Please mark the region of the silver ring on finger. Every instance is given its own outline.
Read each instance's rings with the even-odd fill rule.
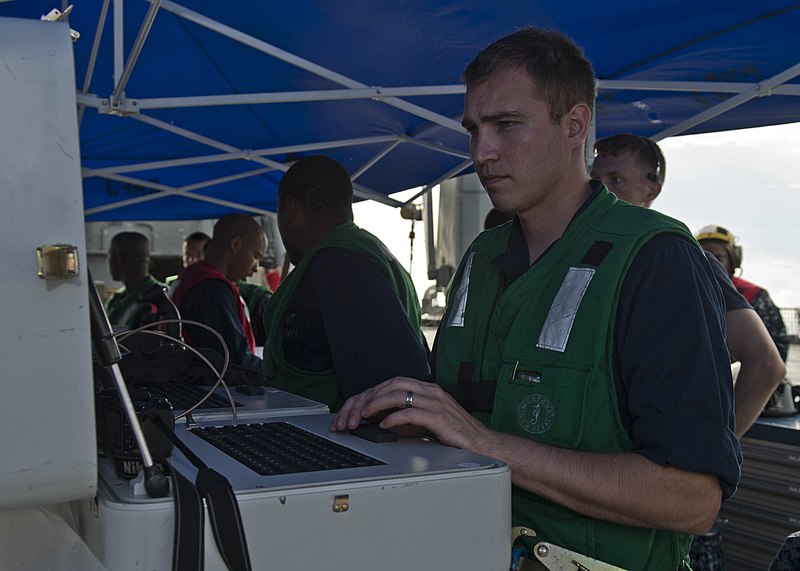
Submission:
[[[406,394],[405,405],[406,408],[410,408],[413,407],[413,392],[409,390]]]

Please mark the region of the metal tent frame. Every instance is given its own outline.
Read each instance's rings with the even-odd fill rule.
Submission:
[[[126,51],[124,35],[132,29],[121,0],[103,0],[82,87],[78,92],[79,121],[84,122],[87,107],[102,115],[120,116],[196,144],[202,151],[177,158],[122,162],[105,166],[86,166],[83,170],[84,181],[99,180],[145,189],[147,193],[86,207],[86,218],[101,220],[112,211],[151,203],[169,196],[188,198],[221,209],[238,210],[258,215],[274,215],[272,210],[244,200],[202,193],[210,188],[285,171],[292,162],[287,158],[308,153],[332,153],[339,149],[371,149],[352,170],[355,196],[398,207],[411,202],[447,178],[468,172],[471,168],[466,135],[458,119],[429,106],[410,102],[411,98],[433,99],[463,95],[464,87],[458,84],[403,86],[399,87],[369,85],[268,42],[171,0],[150,0],[133,42]],[[146,97],[127,97],[126,93],[157,19],[161,13],[169,13],[182,21],[237,43],[258,54],[269,56],[335,86],[331,89],[306,89],[184,96]],[[305,142],[252,149],[244,148],[158,117],[158,112],[177,109],[247,106],[373,100],[415,118],[422,127],[380,135],[309,140]],[[716,94],[727,97],[668,126],[654,119],[647,127],[655,140],[685,133],[751,101],[769,96],[792,97],[800,96],[800,84],[788,83],[800,75],[800,63],[795,63],[765,79],[753,82],[719,81],[679,81],[648,79],[597,79],[600,102],[606,94],[643,92],[661,95],[673,93]],[[384,189],[376,189],[361,181],[398,148],[411,146],[453,159],[425,179],[420,192],[404,203],[390,198]],[[110,12],[113,25],[113,88],[105,96],[89,93]],[[146,178],[155,171],[230,163],[240,165],[237,171],[220,176],[207,176],[186,184],[171,184]],[[773,1],[761,19],[773,14],[800,22],[800,5]],[[800,104],[791,116],[800,121]],[[451,2],[430,2],[433,9]],[[800,62],[800,46],[797,51],[794,61]],[[439,140],[439,133],[450,133]]]

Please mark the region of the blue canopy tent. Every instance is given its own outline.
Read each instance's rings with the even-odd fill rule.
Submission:
[[[711,2],[676,0],[573,2],[502,0],[420,0],[360,2],[298,0],[289,3],[200,0],[75,0],[67,23],[82,36],[74,44],[79,111],[86,221],[213,219],[233,210],[262,214],[275,211],[277,181],[292,161],[305,154],[324,153],[342,162],[353,176],[357,197],[398,204],[387,195],[412,187],[427,189],[452,176],[471,172],[467,137],[460,125],[463,97],[459,74],[481,47],[523,25],[557,28],[579,41],[594,64],[598,79],[596,136],[628,131],[660,139],[677,134],[709,132],[800,121],[800,3],[779,0]],[[17,0],[0,3],[0,17],[38,18],[51,10],[57,0]]]

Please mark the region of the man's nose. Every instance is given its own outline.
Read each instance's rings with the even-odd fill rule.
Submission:
[[[474,133],[471,139],[471,151],[473,162],[477,164],[483,164],[492,160],[496,160],[499,156],[496,137],[492,136],[488,131],[485,130]]]

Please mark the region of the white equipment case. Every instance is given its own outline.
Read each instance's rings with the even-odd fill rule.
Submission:
[[[510,473],[506,464],[424,438],[401,438],[396,442],[374,443],[346,433],[328,433],[331,414],[268,418],[265,422],[285,422],[381,461],[382,465],[280,475],[261,476],[190,432],[186,424],[176,425],[176,433],[203,462],[228,478],[238,499],[253,569],[287,571],[315,569],[336,569],[400,571],[437,569],[467,571],[506,570],[510,560]],[[172,498],[153,499],[146,496],[141,484],[118,479],[109,463],[101,463],[98,498],[80,502],[79,532],[94,553],[108,570],[170,570],[173,541],[174,511]],[[205,570],[222,570],[226,568],[216,548],[206,514],[205,531]],[[173,451],[173,465],[192,482],[197,471],[177,450]],[[214,422],[199,422],[199,428],[214,426]]]

